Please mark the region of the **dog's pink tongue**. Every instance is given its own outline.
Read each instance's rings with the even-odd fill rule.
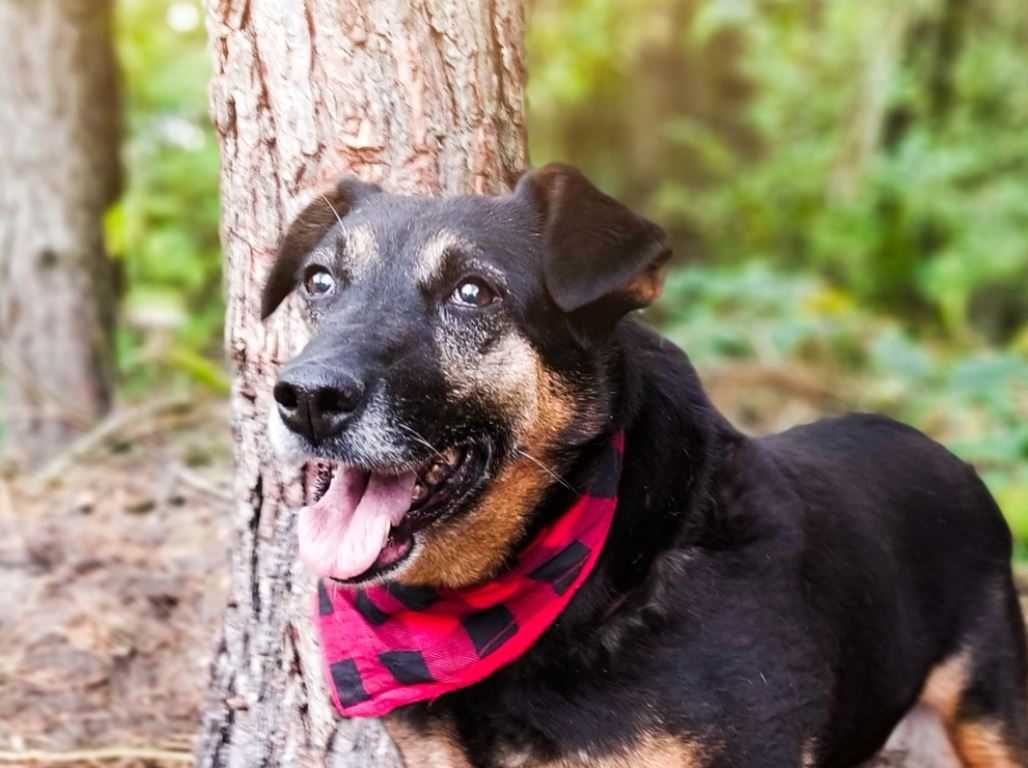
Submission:
[[[315,574],[340,579],[349,579],[360,575],[373,565],[387,544],[390,528],[398,524],[409,509],[416,475],[412,472],[397,476],[369,473],[356,469],[338,467],[326,494],[314,504],[300,510],[298,527],[300,558]]]

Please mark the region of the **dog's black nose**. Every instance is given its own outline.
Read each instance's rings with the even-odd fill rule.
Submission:
[[[296,368],[288,368],[281,373],[273,392],[280,415],[289,428],[314,442],[331,437],[341,432],[349,418],[362,402],[364,395],[364,385],[355,378],[343,372],[327,370],[320,366],[303,365]]]

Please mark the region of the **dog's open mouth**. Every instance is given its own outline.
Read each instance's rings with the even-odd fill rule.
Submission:
[[[384,574],[396,568],[410,556],[414,548],[415,535],[437,519],[459,507],[473,490],[484,472],[489,452],[482,446],[470,444],[450,448],[434,455],[414,468],[402,470],[385,467],[373,470],[321,460],[308,464],[308,505],[299,512],[299,541],[301,558],[317,575],[344,582],[361,582]]]

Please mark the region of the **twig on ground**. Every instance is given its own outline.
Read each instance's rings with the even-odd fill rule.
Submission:
[[[63,751],[29,750],[25,751],[0,751],[0,764],[34,764],[51,765],[72,763],[105,762],[124,760],[135,760],[182,763],[193,763],[193,755],[188,751],[127,747],[108,747],[104,748]]]
[[[234,498],[230,490],[223,487],[184,466],[180,465],[175,467],[173,471],[175,479],[184,484],[215,499],[230,504],[234,503]]]
[[[141,422],[154,419],[163,414],[191,406],[192,401],[189,397],[177,396],[152,401],[136,407],[120,410],[111,414],[93,429],[76,439],[66,450],[55,457],[32,476],[30,483],[37,488],[44,486],[56,479],[71,466],[126,428],[135,426]]]

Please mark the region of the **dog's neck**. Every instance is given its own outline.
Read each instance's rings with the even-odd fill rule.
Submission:
[[[612,393],[610,431],[623,430],[626,436],[625,462],[618,498],[634,500],[619,507],[605,548],[595,570],[553,630],[542,642],[567,643],[566,647],[584,648],[597,646],[595,628],[617,614],[627,595],[647,589],[652,569],[659,566],[662,551],[696,542],[699,533],[713,530],[708,519],[713,512],[708,491],[711,476],[724,453],[741,437],[709,401],[687,356],[649,329],[633,321],[626,321],[618,331],[606,365]],[[584,483],[610,436],[605,432],[581,449],[566,476],[574,488]],[[567,506],[570,491],[554,485],[540,510],[539,520]],[[645,605],[646,600],[631,600],[633,606]],[[583,643],[578,635],[594,637]]]
[[[712,478],[723,458],[742,437],[709,402],[687,357],[652,331],[631,321],[622,323],[607,361],[607,375],[613,395],[609,433],[621,429],[625,436],[624,462],[618,494],[619,504],[603,551],[593,571],[561,615],[530,650],[513,663],[474,686],[444,698],[458,719],[476,722],[499,703],[533,695],[545,681],[586,679],[616,656],[622,646],[661,621],[667,598],[661,594],[661,572],[676,566],[674,550],[704,542],[700,538],[718,527],[709,523],[713,513]],[[582,448],[563,476],[573,488],[585,485],[610,434],[604,433]],[[537,516],[537,521],[565,510],[572,493],[558,483],[551,488]],[[469,750],[491,750],[494,736],[484,732],[461,733]],[[426,707],[410,707],[406,714],[416,722],[429,716]]]
[[[708,490],[711,475],[724,451],[729,449],[739,435],[709,400],[687,356],[648,328],[632,321],[625,323],[617,337],[618,353],[612,360],[620,387],[615,424],[626,433],[627,452],[620,493],[636,502],[622,507],[622,514],[617,514],[597,580],[606,575],[611,583],[607,586],[618,594],[638,587],[645,579],[654,560],[661,551],[692,541],[700,531],[709,531],[708,518],[711,513]]]

